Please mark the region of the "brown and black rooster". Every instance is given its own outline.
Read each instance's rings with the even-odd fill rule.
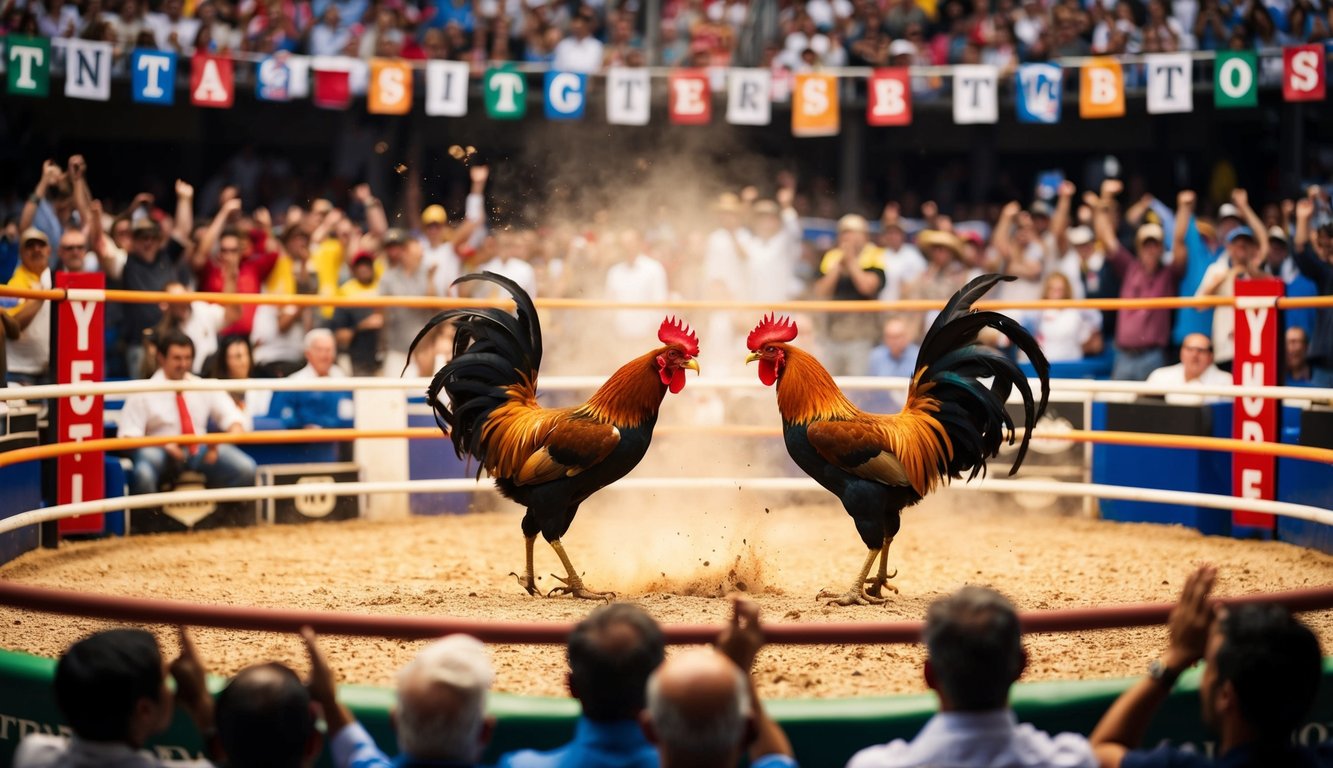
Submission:
[[[492,478],[503,495],[527,507],[520,525],[526,541],[526,569],[519,582],[531,595],[539,594],[534,577],[533,559],[535,539],[539,532],[549,543],[566,569],[566,578],[548,594],[567,593],[585,599],[603,599],[613,594],[588,591],[560,542],[584,499],[630,472],[646,454],[665,392],[679,393],[685,385],[685,369],[697,371],[698,338],[682,321],[669,318],[660,325],[658,339],[664,344],[622,366],[582,406],[546,409],[537,402],[537,379],[543,352],[541,328],[531,298],[512,280],[490,272],[462,276],[454,282],[487,281],[505,288],[516,302],[517,316],[499,309],[455,309],[438,313],[417,335],[412,348],[442,321],[457,321],[452,360],[437,373],[427,391],[427,401],[435,412],[438,425],[451,436],[457,456],[472,455]]]
[[[1026,429],[1010,475],[1023,463],[1033,426],[1045,411],[1049,392],[1049,365],[1033,336],[1006,315],[970,309],[997,282],[1016,278],[992,274],[975,278],[951,298],[922,341],[906,402],[900,414],[886,415],[862,412],[840,391],[831,375],[813,356],[788,343],[798,335],[793,321],[768,315],[748,336],[749,362],[758,361],[760,381],[776,387],[786,446],[796,465],[840,499],[870,551],[860,572],[845,595],[821,593],[840,605],[884,603],[881,591],[894,575],[887,572],[888,550],[900,526],[900,511],[915,504],[944,481],[970,471],[969,480],[984,472],[986,458],[996,456],[1002,441],[1014,442],[1014,423],[1004,407],[1011,390],[1017,388],[1023,399]],[[1014,362],[999,352],[975,343],[979,332],[987,326],[1005,335],[1027,355],[1041,380],[1041,402],[1036,405],[1029,382]],[[868,579],[877,556],[881,559],[877,577]]]

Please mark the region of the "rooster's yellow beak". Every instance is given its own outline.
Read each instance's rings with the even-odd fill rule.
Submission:
[[[700,366],[696,358],[689,358],[680,367],[693,370],[698,374],[701,374]]]
[[[745,361],[747,365],[748,364],[760,360],[762,356],[759,352],[751,352],[747,357]]]

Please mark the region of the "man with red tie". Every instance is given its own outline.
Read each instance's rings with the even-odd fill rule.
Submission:
[[[119,421],[118,436],[126,438],[200,434],[208,431],[210,423],[219,431],[240,432],[245,430],[246,418],[227,393],[220,391],[168,392],[135,393],[127,397]],[[163,479],[175,476],[186,469],[202,473],[208,488],[254,485],[256,465],[253,459],[231,444],[217,444],[205,446],[169,443],[164,446],[145,447],[136,450],[131,490],[136,494],[157,492]],[[149,381],[165,380],[176,381],[198,379],[191,372],[195,348],[189,337],[178,331],[166,333],[157,343],[158,370]]]

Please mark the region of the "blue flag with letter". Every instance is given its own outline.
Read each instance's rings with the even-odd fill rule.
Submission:
[[[545,109],[546,117],[551,120],[577,120],[583,118],[586,103],[587,83],[586,75],[569,72],[548,71],[545,76]]]
[[[1022,65],[1018,68],[1016,76],[1016,106],[1017,118],[1020,123],[1055,124],[1060,121],[1062,92],[1062,70],[1058,65],[1039,63]]]
[[[175,97],[177,53],[147,49],[134,49],[131,59],[132,99],[136,103],[172,105]]]

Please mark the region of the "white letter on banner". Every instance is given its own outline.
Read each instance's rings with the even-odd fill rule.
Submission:
[[[11,61],[18,59],[19,73],[16,83],[16,87],[24,89],[32,89],[37,87],[37,83],[32,74],[32,66],[43,64],[44,51],[39,48],[23,46],[14,46],[9,49],[8,55]]]
[[[905,97],[905,84],[900,80],[883,78],[871,80],[876,95],[873,113],[876,117],[886,117],[900,115],[904,112],[906,107]]]
[[[607,94],[606,98],[608,123],[620,125],[647,125],[650,121],[650,83],[648,71],[640,68],[610,67],[607,71]]]
[[[702,96],[705,84],[703,80],[691,78],[679,78],[671,81],[675,94],[675,113],[682,115],[702,115],[706,109]]]
[[[495,107],[498,112],[509,113],[517,111],[516,95],[524,86],[523,78],[520,74],[513,72],[494,72],[490,79],[491,87],[500,92]]]
[[[426,80],[425,113],[431,116],[440,116],[461,117],[467,115],[467,88],[469,65],[465,62],[431,60],[426,63]]]
[[[1294,54],[1291,59],[1291,72],[1292,76],[1291,85],[1293,90],[1304,92],[1314,91],[1317,86],[1319,79],[1318,69],[1322,55],[1311,51],[1301,51]]]
[[[160,83],[160,76],[170,68],[170,58],[163,56],[143,55],[138,60],[138,69],[146,71],[146,83],[142,93],[144,97],[152,99],[161,98],[165,93]]]
[[[1242,366],[1241,384],[1248,387],[1263,386],[1265,378],[1266,364],[1261,361],[1245,361]],[[1264,398],[1256,397],[1242,397],[1243,412],[1250,418],[1258,418],[1263,410],[1265,402]]]
[[[1148,74],[1147,110],[1150,114],[1173,113],[1186,113],[1192,111],[1192,101],[1191,64],[1188,54],[1147,55]]]
[[[1104,69],[1094,68],[1089,71],[1090,79],[1090,89],[1089,100],[1095,104],[1110,104],[1115,102],[1118,94],[1116,86],[1116,79],[1111,71]]]
[[[578,112],[582,104],[583,95],[580,90],[580,79],[577,75],[566,72],[560,72],[552,76],[547,96],[554,110],[562,114],[572,114]]]
[[[771,121],[771,72],[766,69],[736,68],[729,71],[727,123],[741,125],[768,125]]]
[[[378,85],[380,101],[382,104],[395,105],[401,103],[405,95],[404,71],[397,67],[384,67],[378,71]]]
[[[203,69],[198,86],[193,94],[196,101],[208,103],[217,102],[225,102],[228,94],[222,84],[217,62],[212,57],[204,60]]]
[[[1243,97],[1250,91],[1254,78],[1253,70],[1246,61],[1238,58],[1228,59],[1223,65],[1219,77],[1220,87],[1229,98],[1236,99]]]
[[[997,68],[993,66],[977,65],[962,65],[954,68],[954,119],[957,124],[994,123],[998,121]]]
[[[111,43],[74,40],[70,40],[67,50],[66,71],[66,95],[73,98],[107,101],[110,97],[110,75],[113,47]]]

